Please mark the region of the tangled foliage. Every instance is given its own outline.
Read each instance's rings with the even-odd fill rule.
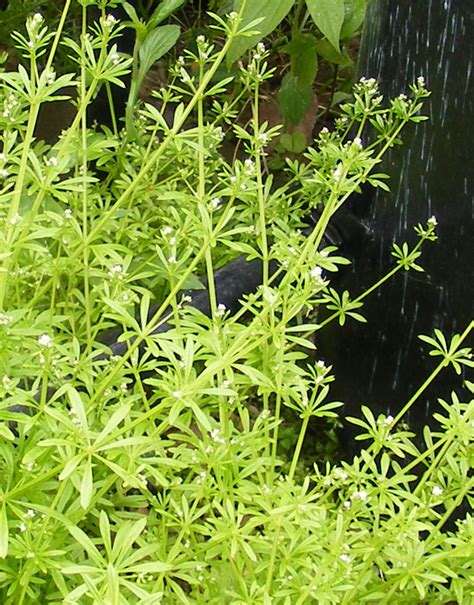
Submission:
[[[351,463],[320,465],[317,459],[300,461],[308,423],[335,416],[339,403],[330,400],[331,370],[313,354],[319,331],[330,321],[365,320],[360,311],[366,292],[354,297],[331,286],[331,276],[346,260],[323,239],[332,217],[363,183],[385,187],[384,175],[373,173],[386,149],[397,143],[404,124],[421,120],[419,113],[426,91],[421,80],[385,107],[374,81],[360,81],[332,132],[323,132],[300,160],[288,162],[286,183],[277,188],[265,167],[267,145],[278,132],[258,120],[259,87],[269,74],[268,55],[261,46],[243,67],[235,96],[227,94],[234,81],[216,75],[232,41],[240,35],[238,14],[227,22],[213,15],[223,42],[211,46],[204,37],[172,70],[169,85],[132,114],[128,130],[88,129],[84,117],[98,87],[121,82],[132,62],[112,42],[120,25],[105,15],[77,41],[65,40],[79,73],[56,75],[52,65],[62,29],[50,33],[38,15],[27,20],[26,34],[15,37],[31,68],[0,74],[1,135],[0,248],[0,376],[0,595],[4,605],[31,603],[131,604],[174,603],[443,603],[452,598],[463,604],[473,598],[472,574],[474,523],[470,514],[449,533],[440,530],[464,499],[472,496],[473,401],[443,401],[439,432],[425,431],[426,449],[419,451],[396,417],[374,418],[369,409],[356,422],[372,443]],[[217,270],[241,255],[261,261],[262,285],[233,314],[218,301]],[[63,96],[68,85],[77,86],[77,115],[55,144],[48,145],[34,138],[39,106]],[[379,284],[400,270],[417,269],[422,243],[435,239],[435,218],[417,227],[418,244],[394,247],[395,267]],[[448,343],[441,334],[426,339],[441,361],[425,388],[443,366],[470,364],[469,351],[461,346],[471,327]],[[291,452],[278,449],[282,419],[289,408],[301,419]],[[210,306],[209,315],[184,303],[182,291],[202,286],[205,274]],[[102,335],[116,329],[125,354],[111,357]],[[235,122],[243,98],[251,100],[252,116],[247,129]],[[222,149],[228,140],[239,142],[232,161]],[[370,124],[376,133],[365,147],[362,141]],[[318,218],[311,230],[304,219],[312,210]],[[407,403],[404,412],[422,395],[422,389]]]

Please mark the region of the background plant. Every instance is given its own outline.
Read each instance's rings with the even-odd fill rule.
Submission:
[[[421,102],[427,93],[421,80],[411,86],[411,94],[384,104],[374,81],[361,80],[332,131],[323,131],[303,159],[288,162],[286,182],[278,188],[265,168],[266,145],[279,132],[259,121],[259,90],[269,74],[268,53],[260,47],[240,69],[242,93],[251,98],[252,116],[247,128],[235,123],[235,108],[225,95],[232,77],[215,78],[242,26],[237,15],[213,18],[220,37],[211,42],[205,36],[172,68],[169,87],[133,115],[133,132],[88,130],[85,119],[95,89],[105,82],[116,85],[133,66],[113,45],[120,25],[105,14],[86,32],[87,18],[79,41],[66,43],[78,72],[57,77],[52,69],[66,9],[58,30],[50,33],[39,16],[29,18],[24,39],[16,37],[29,67],[1,75],[3,113],[1,216],[1,377],[0,587],[3,603],[203,603],[401,602],[467,602],[472,596],[472,516],[448,533],[439,531],[460,503],[472,495],[472,401],[455,396],[443,404],[439,432],[425,430],[423,451],[418,450],[398,417],[374,418],[368,409],[356,422],[370,443],[352,463],[322,463],[300,456],[309,425],[334,416],[339,403],[330,400],[331,370],[314,352],[318,331],[331,321],[363,320],[361,305],[366,294],[338,293],[330,277],[346,261],[323,237],[333,216],[363,183],[385,187],[384,176],[374,172],[385,149],[397,143],[404,124],[420,120]],[[263,284],[234,315],[219,304],[215,282],[218,268],[241,255],[262,260]],[[34,140],[38,106],[59,94],[65,83],[78,86],[77,117],[54,145]],[[410,408],[447,363],[457,368],[472,363],[463,344],[473,325],[449,343],[439,334],[424,340],[442,361],[406,405]],[[396,272],[418,268],[421,245],[435,239],[435,218],[417,227],[417,244],[394,246],[395,267],[374,288]],[[182,289],[198,285],[205,274],[210,298],[210,317],[184,304]],[[279,450],[280,425],[288,409],[300,418],[294,450]],[[128,347],[123,357],[110,357],[100,339],[109,328],[119,328]],[[242,156],[228,161],[221,152],[227,131],[241,142]],[[304,219],[313,209],[319,218],[311,230]],[[369,126],[376,132],[364,148],[362,137]],[[164,333],[154,329],[166,320],[172,327]]]

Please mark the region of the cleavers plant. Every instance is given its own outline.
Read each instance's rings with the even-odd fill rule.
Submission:
[[[241,28],[239,15],[211,16],[220,41],[210,44],[203,35],[171,71],[169,85],[128,115],[134,132],[86,127],[88,104],[102,85],[119,85],[133,62],[113,45],[122,25],[107,15],[103,1],[100,21],[89,29],[84,1],[81,40],[65,40],[61,31],[71,3],[66,1],[58,30],[50,33],[37,13],[27,20],[26,33],[15,37],[31,68],[0,74],[1,131],[0,178],[0,304],[0,594],[3,605],[34,603],[98,604],[209,603],[418,603],[472,602],[473,520],[469,514],[450,531],[441,531],[459,505],[472,497],[473,400],[441,402],[440,431],[424,430],[425,449],[418,450],[400,416],[375,418],[367,407],[355,422],[371,443],[351,462],[321,464],[301,453],[309,425],[335,416],[340,403],[331,401],[332,368],[316,357],[318,333],[329,321],[362,321],[362,299],[397,271],[422,269],[418,264],[422,244],[435,239],[436,218],[417,226],[418,243],[394,246],[395,268],[368,291],[354,297],[333,287],[331,275],[346,261],[324,237],[333,216],[362,184],[386,187],[384,175],[373,172],[385,151],[397,143],[404,125],[424,119],[418,114],[427,93],[421,78],[403,95],[385,105],[374,80],[361,80],[331,132],[323,131],[301,160],[289,160],[284,184],[277,186],[266,168],[267,145],[278,132],[259,120],[259,88],[271,72],[268,53],[261,44],[241,68],[241,96],[225,98],[231,79],[215,78],[234,40],[254,33],[258,23]],[[240,255],[262,261],[262,285],[233,313],[219,302],[218,269]],[[77,86],[77,117],[51,146],[34,138],[39,106],[63,95],[69,85]],[[442,360],[404,409],[416,403],[444,366],[473,365],[464,344],[473,324],[448,344],[441,333],[423,339]],[[281,422],[290,408],[301,418],[293,451],[279,448]],[[57,76],[52,66],[59,43],[66,44],[79,73]],[[204,275],[211,309],[207,315],[187,304],[182,290],[204,288]],[[247,128],[235,122],[242,95],[250,99],[253,113]],[[103,340],[111,330],[127,348],[122,356],[111,356]],[[222,147],[238,140],[239,152],[229,161]],[[310,229],[306,216],[317,217]]]

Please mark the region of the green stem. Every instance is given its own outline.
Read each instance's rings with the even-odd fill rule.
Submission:
[[[310,414],[307,414],[303,417],[303,421],[300,430],[297,443],[295,449],[289,473],[289,478],[293,479],[296,469],[297,464],[301,453],[301,451],[306,433],[310,418]]]

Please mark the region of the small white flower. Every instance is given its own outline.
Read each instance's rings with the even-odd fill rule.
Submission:
[[[402,93],[398,97],[399,100],[403,102],[407,100],[407,95],[406,95]]]
[[[310,274],[313,279],[317,280],[321,279],[323,270],[322,269],[321,267],[317,266],[312,269],[311,268]]]
[[[176,264],[176,256],[173,255],[171,256],[167,259],[169,264]]]
[[[56,73],[54,70],[50,69],[45,74],[47,84],[53,84],[56,78]]]
[[[351,507],[351,502],[350,500],[346,500],[345,502],[344,500],[344,507],[347,508],[347,509]]]
[[[339,163],[334,170],[332,174],[332,176],[335,182],[338,183],[339,183],[340,180],[342,175],[343,169],[343,167],[341,163]]]
[[[252,159],[248,158],[247,158],[244,163],[245,167],[245,172],[247,175],[251,175],[253,174],[255,169],[255,165]]]
[[[217,197],[213,198],[212,198],[210,203],[212,208],[215,209],[219,208],[221,206],[222,202],[221,198]]]
[[[161,229],[162,236],[166,236],[172,233],[173,229],[169,226],[166,226]]]
[[[425,86],[425,78],[423,76],[419,76],[417,79],[417,84],[419,88],[424,88]]]
[[[51,348],[53,342],[51,337],[46,333],[45,333],[38,337],[38,344],[43,347],[46,348]]]
[[[352,560],[350,556],[344,553],[340,555],[339,556],[340,560],[346,563],[350,563]]]
[[[2,152],[0,152],[0,161],[3,162],[6,160],[6,157],[4,153]]]
[[[0,177],[5,178],[9,175],[9,173],[5,168],[1,168],[0,171]]]
[[[117,263],[111,267],[108,273],[110,277],[114,278],[115,277],[119,279],[123,279],[123,275],[124,271],[122,265]]]
[[[341,481],[345,481],[346,480],[348,476],[346,472],[343,469],[336,467],[333,472],[335,478],[341,480]]]
[[[318,360],[316,363],[316,368],[317,366],[320,370],[324,370],[326,368],[325,363],[323,360]]]
[[[361,491],[356,491],[351,495],[352,499],[358,499],[362,501],[366,501],[368,499],[368,495],[366,491],[364,490],[359,490]]]
[[[27,519],[33,519],[36,515],[35,511],[32,509],[28,509],[24,516]]]
[[[27,527],[25,523],[21,522],[19,525],[19,529],[22,533],[26,531],[27,529]]]
[[[108,26],[112,26],[116,21],[116,19],[114,15],[112,14],[108,14],[104,21],[104,23]]]
[[[222,317],[225,313],[227,309],[225,305],[221,303],[217,305],[217,312],[218,316]]]
[[[355,137],[353,141],[353,145],[361,149],[362,149],[363,145],[362,146],[362,141],[360,137]]]
[[[205,43],[206,40],[204,36],[203,35],[199,35],[198,37],[197,35],[196,41],[198,44],[202,44]]]
[[[438,486],[434,486],[432,489],[432,493],[435,497],[439,497],[440,496],[443,494],[443,490],[442,488]]]
[[[70,208],[66,208],[64,212],[64,217],[67,221],[68,220],[72,219],[73,215],[72,210]]]
[[[435,216],[434,215],[430,217],[427,222],[430,227],[436,227],[438,224],[438,222]]]
[[[176,390],[172,392],[172,396],[177,399],[180,399],[182,396],[182,392],[180,390]]]
[[[51,166],[55,167],[58,165],[58,161],[57,157],[53,156],[51,158],[47,158],[45,161],[46,166]]]
[[[2,384],[5,390],[7,391],[11,389],[13,385],[13,381],[6,375],[4,375],[2,379]]]
[[[391,415],[388,415],[384,420],[384,424],[388,426],[389,426],[393,423],[394,419],[395,418]]]

